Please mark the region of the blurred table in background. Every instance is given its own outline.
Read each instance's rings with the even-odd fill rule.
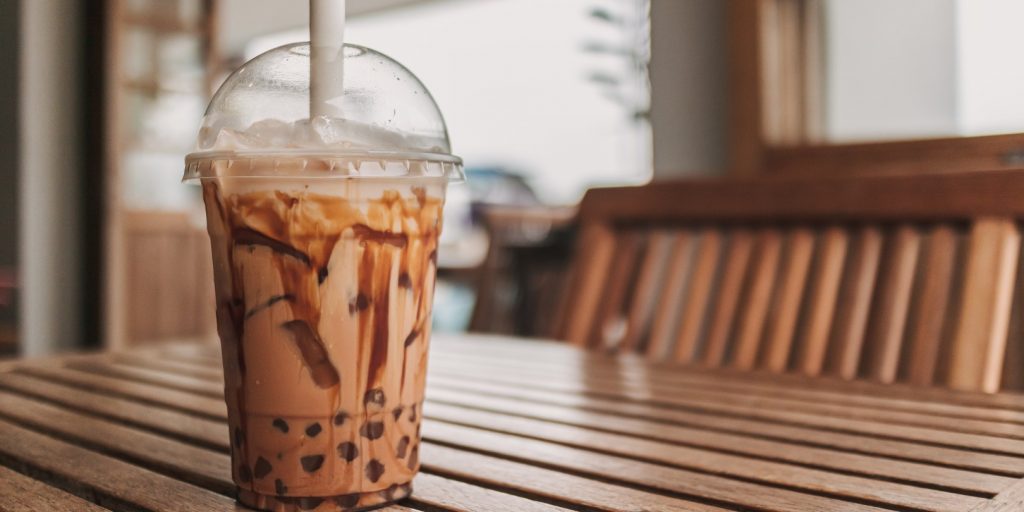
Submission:
[[[420,455],[423,466],[412,498],[386,510],[475,511],[635,510],[682,511],[742,510],[811,511],[927,510],[932,511],[1019,511],[1024,501],[1024,395],[977,393],[656,364],[632,355],[614,357],[581,351],[564,344],[493,336],[434,336]],[[219,351],[208,344],[167,344],[129,351],[24,362],[0,370],[0,510],[235,510]]]
[[[561,299],[572,248],[572,230],[576,212],[576,207],[519,206],[489,206],[481,210],[481,221],[488,234],[489,244],[486,257],[475,273],[476,300],[469,326],[469,331],[529,336],[547,336],[550,332],[550,323]]]

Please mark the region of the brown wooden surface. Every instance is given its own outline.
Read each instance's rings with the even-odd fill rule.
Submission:
[[[585,511],[844,510],[1017,511],[1024,502],[1024,395],[979,393],[717,369],[650,362],[640,355],[605,356],[558,343],[479,335],[434,337],[423,429],[422,469],[412,498],[388,510],[465,511]],[[207,345],[179,343],[123,352],[23,362],[0,374],[0,505],[0,510],[243,510],[233,500],[218,350]]]
[[[745,179],[692,179],[640,187],[600,188],[589,190],[580,208],[580,218],[583,223],[627,218],[632,223],[655,222],[684,218],[690,221],[734,222],[831,220],[866,221],[966,219],[989,216],[1022,218],[1024,214],[1024,170],[937,174],[860,177],[822,176],[772,177]]]

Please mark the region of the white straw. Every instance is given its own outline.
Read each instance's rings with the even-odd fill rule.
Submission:
[[[310,0],[311,65],[310,94],[310,117],[324,116],[329,117],[341,117],[341,98],[343,91],[343,57],[344,31],[346,7],[345,0]]]

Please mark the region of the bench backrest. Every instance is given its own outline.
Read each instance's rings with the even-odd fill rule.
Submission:
[[[1020,219],[1024,219],[1024,172],[1007,171],[940,175],[842,178],[768,178],[753,180],[703,180],[589,191],[580,208],[581,230],[567,293],[554,334],[579,346],[643,353],[651,359],[774,372],[787,372],[923,384],[941,384],[963,389],[993,391],[1021,378],[1019,314]]]

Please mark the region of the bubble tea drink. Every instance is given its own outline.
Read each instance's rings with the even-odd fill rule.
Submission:
[[[378,506],[408,496],[418,467],[419,437],[441,216],[447,182],[461,178],[460,160],[451,156],[444,121],[429,93],[413,74],[388,57],[363,47],[344,46],[345,94],[335,99],[339,117],[310,115],[310,47],[305,43],[280,47],[254,59],[230,76],[209,104],[196,151],[187,158],[186,179],[201,183],[213,253],[218,329],[222,344],[234,480],[242,503],[261,510],[356,510]]]

